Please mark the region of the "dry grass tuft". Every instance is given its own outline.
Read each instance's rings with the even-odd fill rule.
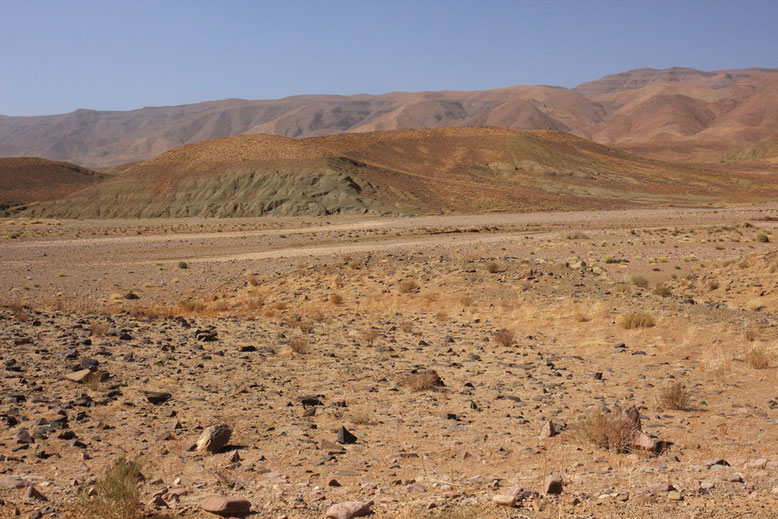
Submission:
[[[498,264],[494,262],[490,262],[486,267],[487,272],[494,274],[495,273],[499,273],[501,270],[499,264]]]
[[[369,328],[364,330],[362,334],[362,338],[366,341],[368,345],[372,345],[377,338],[378,338],[380,334],[379,330],[373,328]]]
[[[765,304],[764,303],[761,299],[756,298],[749,300],[746,304],[746,309],[750,311],[758,311],[764,308]]]
[[[415,292],[419,290],[419,286],[417,282],[413,280],[404,280],[398,286],[400,293],[407,294],[405,293]]]
[[[624,420],[609,417],[600,411],[596,411],[583,420],[572,427],[573,437],[582,443],[588,443],[604,449],[619,453],[629,451],[631,442],[637,430],[634,425]]]
[[[352,410],[349,415],[349,420],[352,424],[357,425],[370,425],[374,423],[373,418],[373,412],[369,409],[365,407]]]
[[[309,342],[305,338],[301,337],[295,337],[289,341],[289,346],[291,350],[295,353],[300,354],[306,354],[309,350]]]
[[[494,334],[494,340],[499,344],[505,347],[507,347],[514,343],[515,336],[515,332],[511,330],[506,329],[502,329]]]
[[[438,374],[433,370],[428,370],[408,375],[401,380],[401,385],[407,387],[413,391],[417,392],[424,391],[436,390],[444,385]]]
[[[333,293],[330,297],[330,302],[334,305],[338,306],[343,304],[344,300],[343,296],[337,293]]]
[[[138,484],[142,478],[141,472],[142,464],[138,458],[131,461],[124,458],[119,458],[111,466],[103,478],[97,480],[94,487],[94,494],[91,498],[83,494],[76,508],[76,516],[80,519],[140,519],[144,514],[143,507],[140,501],[140,491]]]
[[[768,348],[762,344],[756,344],[750,348],[744,357],[745,362],[753,369],[765,369],[771,367],[776,360],[776,352],[772,349]]]
[[[662,286],[656,286],[653,291],[654,294],[663,297],[668,297],[672,296],[672,292],[669,288]]]
[[[676,382],[664,390],[660,395],[659,399],[661,404],[668,409],[677,410],[688,410],[692,409],[691,395],[680,382]]]
[[[645,277],[638,275],[634,275],[629,277],[628,282],[636,286],[641,288],[645,288],[648,287],[648,281]]]
[[[90,330],[91,336],[96,337],[102,337],[108,332],[109,328],[108,324],[106,323],[95,322],[90,325]]]
[[[646,328],[655,326],[655,322],[652,316],[646,312],[640,311],[634,311],[623,315],[620,321],[621,327],[625,329]]]

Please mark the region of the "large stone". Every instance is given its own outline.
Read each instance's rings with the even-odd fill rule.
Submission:
[[[341,426],[337,433],[337,437],[336,442],[342,444],[351,444],[356,443],[357,439],[355,435],[354,435],[342,426]]]
[[[165,392],[149,391],[145,391],[145,396],[148,401],[153,404],[157,405],[163,403],[172,397],[171,393]]]
[[[348,519],[365,516],[370,514],[373,501],[366,502],[358,501],[349,501],[332,505],[326,512],[326,517],[330,519]]]
[[[11,489],[20,489],[25,488],[31,486],[31,483],[18,476],[4,476],[0,478],[0,488]]]
[[[555,436],[559,434],[559,427],[555,423],[551,421],[547,421],[543,426],[541,430],[540,437],[543,438],[550,438]]]
[[[232,430],[227,426],[222,424],[208,427],[203,432],[197,442],[196,447],[197,451],[203,451],[211,453],[218,453],[228,442],[231,436]]]
[[[515,507],[517,502],[516,496],[512,495],[494,495],[492,501],[498,505],[510,507]]]
[[[252,506],[248,500],[242,498],[221,496],[213,496],[205,499],[201,506],[204,511],[224,516],[240,516],[249,514]]]
[[[544,484],[544,494],[561,494],[563,490],[563,481],[561,476],[557,475],[550,475],[545,478]]]

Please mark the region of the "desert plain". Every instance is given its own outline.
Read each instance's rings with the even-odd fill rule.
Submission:
[[[143,477],[136,489],[148,517],[216,517],[202,508],[209,496],[248,500],[253,517],[322,518],[334,504],[358,500],[376,518],[686,517],[691,518],[774,517],[778,514],[778,258],[775,248],[778,205],[720,203],[706,206],[540,213],[394,217],[357,216],[100,220],[9,218],[0,221],[0,363],[0,493],[2,517],[73,517],[119,458],[138,464]],[[230,429],[229,439],[215,449],[197,441],[217,425]],[[634,405],[641,423],[624,432],[621,418]],[[638,434],[651,448],[634,444]]]

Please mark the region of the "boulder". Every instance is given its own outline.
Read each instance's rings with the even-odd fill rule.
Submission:
[[[227,426],[222,424],[208,427],[203,432],[197,441],[196,448],[199,451],[205,451],[213,454],[219,452],[228,442],[231,436],[232,430]]]

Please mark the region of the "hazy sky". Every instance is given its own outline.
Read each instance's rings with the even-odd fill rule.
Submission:
[[[690,0],[656,1],[616,0],[471,1],[375,0],[349,1],[238,1],[0,0],[0,115],[28,115],[70,112],[78,108],[122,110],[154,105],[173,105],[228,98],[269,99],[304,93],[379,93],[402,90],[473,90],[523,84],[549,84],[569,87],[612,73],[643,67],[687,66],[707,70],[755,66],[778,67],[778,1]]]

